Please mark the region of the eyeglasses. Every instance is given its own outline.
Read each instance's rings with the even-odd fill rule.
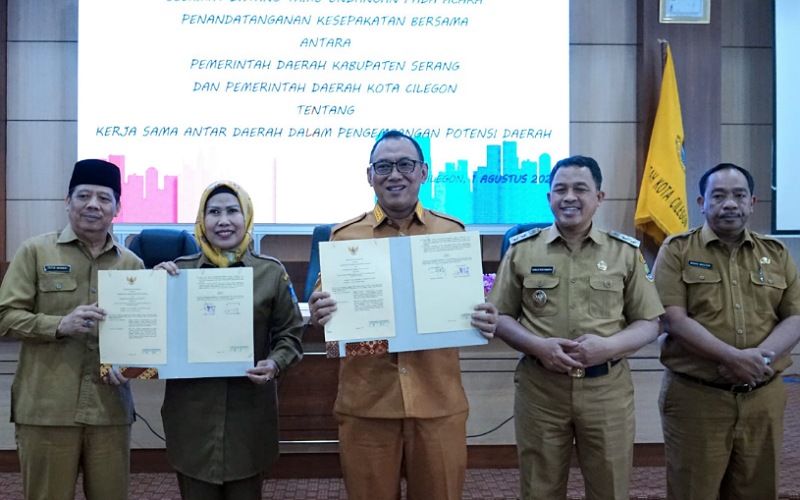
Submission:
[[[383,160],[372,163],[370,165],[373,169],[376,175],[385,176],[390,174],[395,167],[399,173],[406,174],[411,173],[415,170],[417,163],[423,163],[422,161],[404,158],[396,162],[392,162]]]

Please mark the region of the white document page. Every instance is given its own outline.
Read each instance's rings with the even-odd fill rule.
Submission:
[[[188,359],[189,363],[251,361],[254,357],[253,330],[253,279],[252,268],[244,267],[201,269],[192,270],[188,275],[187,307]]]
[[[352,240],[320,243],[320,261],[322,289],[330,293],[332,298],[337,301],[337,309],[325,327],[325,341],[358,340],[395,337],[395,325],[389,239],[370,239],[368,240]]]
[[[416,307],[417,329],[419,334],[446,332],[472,329],[470,319],[476,305],[484,302],[482,266],[479,232],[465,232],[410,237],[414,295]]]
[[[102,270],[98,276],[98,288],[99,306],[107,311],[106,319],[99,323],[99,344],[101,363],[116,364],[164,364],[167,359],[167,302],[166,271],[140,270]]]

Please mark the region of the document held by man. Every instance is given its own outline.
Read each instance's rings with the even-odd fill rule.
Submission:
[[[132,363],[163,364],[167,362],[167,301],[166,272],[155,272],[148,270],[137,271],[114,271],[100,272],[98,294],[102,301],[99,305],[108,311],[108,315],[99,325],[100,330],[99,343],[102,362],[127,364]]]
[[[320,243],[321,287],[337,301],[337,310],[324,329],[330,357],[408,351],[486,344],[487,340],[469,324],[475,306],[484,301],[479,233],[467,232],[364,240],[351,240]]]
[[[329,242],[320,245],[320,265],[325,287],[337,301],[338,310],[325,327],[325,341],[368,339],[378,337],[385,338],[394,336],[394,318],[392,282],[389,243],[389,239],[373,239]]]
[[[168,276],[164,270],[114,271],[100,271],[98,287],[99,305],[109,313],[105,321],[100,322],[99,341],[101,363],[117,366],[158,368],[158,378],[188,378],[226,376],[244,376],[246,369],[254,365],[252,294],[253,290],[252,269],[243,267],[221,269],[183,269],[178,276]]]
[[[470,321],[474,306],[484,301],[483,276],[479,232],[464,232],[410,237],[412,271],[413,273],[414,295],[417,317],[417,329],[420,334],[465,330],[471,329]]]

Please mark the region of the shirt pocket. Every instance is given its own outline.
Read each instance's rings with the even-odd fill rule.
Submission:
[[[687,290],[687,305],[696,311],[721,311],[723,307],[723,289],[721,275],[716,271],[708,269],[691,267],[683,271],[682,278]]]
[[[531,312],[534,316],[551,316],[557,314],[558,310],[556,296],[558,290],[559,278],[554,276],[541,277],[537,276],[529,276],[524,278],[523,285],[523,303],[526,309]]]
[[[43,293],[62,292],[71,292],[77,290],[77,279],[71,276],[41,276],[38,281],[38,290]]]
[[[624,302],[624,283],[622,278],[617,276],[590,276],[589,281],[590,288],[589,307],[589,315],[596,318],[622,318]]]
[[[785,276],[777,274],[757,272],[751,272],[750,276],[753,287],[753,298],[755,306],[755,310],[760,313],[771,314],[776,314],[784,292],[787,287]]]
[[[43,276],[39,276],[37,287],[38,288],[37,307],[38,311],[47,311],[47,314],[60,315],[67,315],[76,307],[75,294],[78,287],[77,279],[73,276],[69,275],[47,275]]]

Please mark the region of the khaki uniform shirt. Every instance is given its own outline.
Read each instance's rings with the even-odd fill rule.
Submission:
[[[745,230],[744,240],[739,247],[731,251],[708,226],[704,225],[682,234],[670,237],[664,243],[656,261],[655,279],[664,306],[679,306],[685,308],[689,317],[697,321],[711,333],[723,342],[741,349],[756,347],[763,342],[781,320],[800,313],[800,285],[797,278],[797,268],[788,251],[780,241]],[[662,346],[661,360],[664,365],[676,372],[687,374],[711,382],[726,383],[717,373],[717,363],[693,354],[668,336]],[[791,363],[791,358],[787,357],[772,363],[776,371],[785,370]]]
[[[184,379],[167,380],[162,416],[166,437],[169,460],[176,470],[188,476],[214,484],[247,478],[260,473],[278,458],[278,407],[275,381],[257,385],[243,375],[239,377]],[[265,358],[274,360],[282,373],[302,358],[301,334],[303,322],[291,282],[282,264],[274,258],[254,254],[249,251],[243,255],[240,265],[253,268],[253,329],[255,353],[254,363]],[[178,267],[184,269],[215,267],[201,254],[175,259]]]
[[[449,348],[378,355],[345,357],[341,360],[338,393],[334,408],[336,412],[360,417],[383,418],[433,418],[457,414],[468,410],[468,404],[462,384],[458,348]],[[373,210],[333,228],[331,241],[462,232],[465,225],[456,219],[423,208],[419,203],[411,220],[405,227],[399,227],[387,218],[378,205]]]
[[[119,386],[107,385],[101,381],[97,331],[66,338],[56,339],[56,330],[61,319],[79,306],[97,302],[98,270],[143,269],[143,263],[136,255],[116,243],[110,234],[101,254],[94,258],[68,225],[63,231],[45,234],[26,240],[13,259],[0,289],[0,336],[22,340],[18,366],[12,386],[11,420],[19,424],[53,426],[99,425],[124,425],[133,422],[133,405],[129,384]]]
[[[574,339],[588,333],[604,337],[614,335],[636,320],[652,320],[664,312],[655,287],[649,277],[644,259],[636,246],[618,238],[623,238],[637,245],[637,240],[621,235],[617,238],[593,227],[581,247],[573,252],[566,244],[556,226],[552,225],[536,234],[513,245],[504,257],[488,299],[498,307],[499,313],[515,318],[529,331],[540,337]]]

